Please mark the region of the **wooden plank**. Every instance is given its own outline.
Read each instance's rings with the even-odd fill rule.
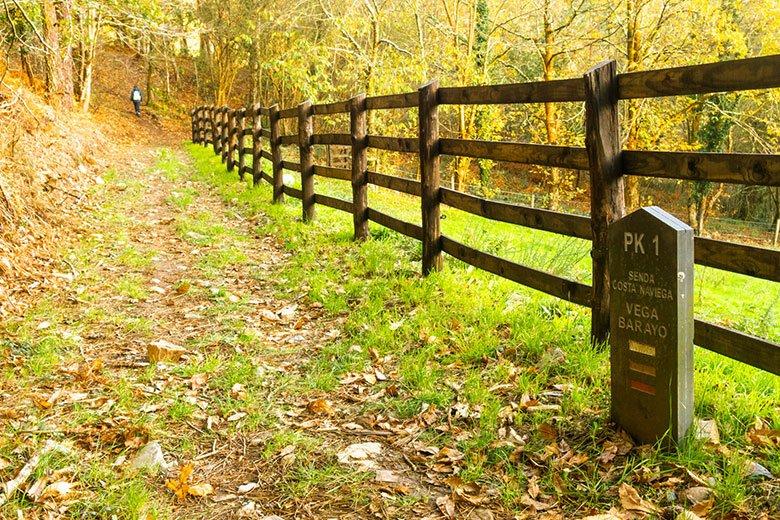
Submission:
[[[261,157],[270,161],[273,162],[273,155],[269,152],[265,150],[262,150],[261,153]]]
[[[739,244],[700,237],[694,237],[694,256],[696,264],[703,265],[773,281],[780,282],[780,251],[771,249]]]
[[[440,186],[440,165],[438,128],[439,124],[437,99],[438,81],[433,81],[419,88],[419,106],[418,111],[419,133],[419,162],[421,185],[421,207],[423,238],[422,271],[424,276],[441,269],[443,263],[440,224],[440,205],[441,201]]]
[[[624,186],[621,169],[620,128],[618,116],[616,61],[608,61],[597,65],[584,75],[586,95],[586,145],[590,168],[590,181],[592,244],[592,273],[593,287],[591,316],[591,342],[597,346],[604,345],[608,338],[610,327],[609,313],[610,305],[610,277],[608,269],[608,227],[625,215]]]
[[[261,175],[262,178],[268,182],[268,183],[273,185],[273,177],[270,175],[264,172],[262,172]]]
[[[458,242],[446,236],[441,237],[443,251],[452,256],[470,265],[548,294],[582,306],[590,306],[591,287],[578,282],[519,264],[482,252]]]
[[[696,319],[694,323],[694,344],[706,349],[777,375],[780,375],[780,345],[767,340],[705,321]]]
[[[243,136],[248,137],[254,137],[254,132],[252,128],[245,128],[242,133]]]
[[[248,155],[252,155],[253,147],[248,147],[244,146],[246,147],[240,148],[241,153],[244,154]]]
[[[299,104],[298,127],[300,166],[302,189],[302,218],[304,222],[309,222],[315,218],[314,179],[313,166],[314,162],[314,158],[311,138],[313,133],[314,123],[311,107],[312,105],[311,101],[307,100]]]
[[[279,112],[279,119],[284,119],[297,118],[298,114],[298,107],[292,107],[287,109],[281,110]]]
[[[315,203],[320,204],[349,213],[353,213],[353,203],[349,201],[344,200],[328,196],[321,194],[315,194]]]
[[[299,145],[299,135],[283,135],[278,137],[278,141],[279,145],[284,146]]]
[[[271,137],[271,131],[264,128],[260,130],[260,136],[266,138],[270,139]]]
[[[351,180],[352,169],[330,167],[318,165],[314,165],[313,169],[314,175],[333,179],[344,180]]]
[[[273,187],[273,203],[278,203],[283,202],[284,198],[283,181],[282,152],[279,143],[280,122],[278,108],[276,104],[269,107],[269,112],[271,155],[273,174],[273,179],[272,183]]]
[[[525,103],[562,102],[580,102],[585,100],[585,90],[581,79],[568,79],[510,84],[455,87],[443,87],[439,89],[439,104],[502,104]]]
[[[311,137],[312,144],[317,145],[332,145],[351,146],[350,134],[340,133],[331,133],[329,134],[313,134]]]
[[[292,198],[302,199],[303,195],[302,191],[293,187],[285,185],[283,185],[283,192],[287,195],[294,197]]]
[[[624,174],[664,178],[745,184],[751,185],[780,186],[780,155],[774,154],[714,153],[700,152],[676,152],[654,151],[623,150],[623,162]]]
[[[413,238],[417,240],[422,240],[423,232],[421,226],[407,222],[401,220],[368,207],[367,211],[369,220],[409,237]]]
[[[780,54],[766,56],[657,70],[626,73],[618,75],[618,95],[620,99],[659,97],[675,95],[684,95],[780,87]]]
[[[211,111],[212,125],[212,143],[213,151],[215,155],[221,155],[221,138],[220,121],[221,113],[217,107],[212,107]]]
[[[348,113],[349,111],[350,101],[339,101],[331,103],[323,104],[316,104],[312,105],[313,115],[329,115],[343,113]]]
[[[584,170],[589,168],[587,153],[584,148],[576,147],[495,141],[469,140],[444,138],[440,141],[440,153],[446,155],[469,157],[528,164]]]
[[[300,172],[301,170],[301,165],[302,164],[289,161],[282,161],[281,163],[281,167],[286,170]]]
[[[574,237],[590,240],[592,236],[591,226],[589,217],[570,214],[489,200],[441,187],[441,197],[443,203],[472,214],[495,220]]]
[[[367,128],[366,94],[359,94],[349,101],[350,122],[351,165],[350,178],[352,185],[353,231],[355,240],[364,240],[369,236],[368,215],[368,205],[367,196],[368,192],[367,151],[366,140]]]
[[[419,197],[421,196],[421,183],[416,180],[407,179],[399,177],[387,175],[371,171],[367,171],[369,183],[385,188],[405,193]]]
[[[419,101],[419,92],[410,92],[406,93],[378,96],[366,97],[366,106],[368,110],[387,109],[394,109],[418,107]]]
[[[222,107],[223,114],[221,128],[221,162],[226,164],[228,155],[229,131],[229,117],[230,111],[228,107]]]
[[[404,153],[419,153],[419,142],[418,138],[413,138],[391,137],[386,136],[366,135],[366,141],[368,148],[373,148]]]

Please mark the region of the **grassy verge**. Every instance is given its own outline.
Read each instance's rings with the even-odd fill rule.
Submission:
[[[420,244],[372,224],[372,238],[363,244],[353,244],[350,216],[321,206],[315,223],[301,223],[299,200],[272,206],[268,184],[253,188],[227,173],[208,148],[187,146],[195,162],[197,179],[212,185],[226,201],[237,204],[246,216],[267,215],[258,232],[275,236],[294,255],[280,270],[276,284],[279,293],[303,289],[331,313],[347,316],[343,338],[325,346],[310,363],[308,385],[312,392],[335,389],[344,373],[365,371],[375,356],[391,360],[400,387],[398,395],[365,405],[364,413],[380,413],[405,418],[432,410],[442,418],[424,432],[425,441],[441,447],[454,445],[466,456],[462,478],[497,489],[508,508],[524,510],[528,480],[539,484],[542,496],[552,498],[571,516],[604,509],[617,502],[617,485],[628,481],[657,503],[668,505],[683,503],[678,494],[697,476],[714,488],[716,514],[777,509],[777,489],[742,477],[745,461],[756,461],[780,475],[780,454],[773,446],[750,442],[746,434],[754,428],[780,428],[780,381],[776,377],[697,348],[695,359],[696,416],[717,421],[721,437],[719,446],[692,440],[674,456],[652,447],[635,448],[611,458],[609,452],[622,441],[608,424],[608,356],[588,347],[588,315],[583,310],[448,259],[443,271],[425,279],[418,277]],[[516,227],[484,222],[448,209],[445,232],[483,249],[586,280],[585,245]],[[761,282],[710,269],[697,277],[703,315],[734,311],[738,295],[750,293],[756,297],[731,321],[775,339],[780,333],[775,317],[777,296]],[[413,213],[400,196],[371,192],[371,205],[403,217]],[[330,183],[319,182],[326,193],[340,194]],[[521,448],[507,439],[515,434],[522,439]]]

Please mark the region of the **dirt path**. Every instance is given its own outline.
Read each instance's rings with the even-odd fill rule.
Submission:
[[[145,143],[133,144],[118,138],[115,153],[116,173],[108,172],[99,194],[100,210],[84,216],[89,230],[63,259],[63,276],[69,280],[61,294],[47,295],[32,312],[7,327],[14,332],[3,344],[0,415],[6,419],[0,454],[0,476],[10,476],[49,440],[63,446],[63,457],[45,458],[0,512],[0,516],[22,514],[27,517],[166,518],[262,518],[273,513],[283,518],[436,518],[448,508],[447,490],[412,460],[435,459],[445,474],[459,453],[440,453],[417,439],[424,418],[404,423],[362,411],[388,390],[371,387],[386,379],[380,358],[362,374],[352,374],[342,380],[338,392],[320,393],[310,379],[309,362],[321,346],[339,337],[343,318],[326,318],[321,308],[307,301],[305,288],[290,294],[277,294],[272,280],[289,255],[271,237],[255,235],[256,222],[245,221],[201,184],[191,181],[188,159],[181,150],[167,151]],[[153,441],[161,445],[168,471],[136,471],[131,468],[139,450]],[[172,344],[186,348],[180,361],[149,364],[148,346]],[[175,483],[190,464],[194,470],[185,485]],[[494,518],[486,509],[477,509],[474,518]],[[195,484],[209,484],[208,493]]]

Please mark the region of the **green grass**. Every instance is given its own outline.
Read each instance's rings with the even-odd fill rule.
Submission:
[[[305,287],[311,300],[321,303],[328,313],[346,315],[343,337],[321,348],[308,365],[308,383],[298,389],[333,390],[342,374],[371,367],[369,350],[390,358],[401,394],[366,406],[366,411],[387,411],[401,418],[412,417],[430,405],[445,413],[454,403],[467,403],[477,416],[454,421],[471,433],[468,438],[454,442],[467,458],[463,478],[497,486],[508,507],[521,509],[524,476],[507,457],[512,451],[500,446],[499,429],[506,421],[527,436],[526,453],[541,453],[550,442],[539,429],[550,422],[573,451],[587,454],[588,461],[566,472],[564,507],[576,512],[584,504],[607,508],[616,500],[615,488],[622,481],[634,482],[637,468],[651,466],[680,475],[676,463],[714,478],[719,512],[723,514],[762,502],[759,489],[738,476],[740,464],[748,456],[780,474],[780,454],[750,446],[744,434],[758,417],[774,428],[780,427],[780,380],[775,376],[703,350],[695,350],[695,415],[717,420],[725,450],[717,450],[692,442],[676,454],[666,455],[660,450],[639,451],[620,459],[619,470],[605,474],[596,462],[604,441],[614,434],[608,422],[609,394],[608,353],[594,350],[589,346],[589,312],[446,258],[444,270],[426,278],[419,277],[420,244],[372,223],[372,238],[360,244],[353,243],[350,216],[321,206],[315,222],[300,223],[300,202],[293,199],[277,205],[270,204],[270,188],[266,183],[254,188],[230,175],[208,149],[188,145],[196,167],[196,178],[215,187],[222,198],[250,218],[262,214],[257,232],[274,236],[293,254],[275,277],[280,296]],[[472,246],[525,264],[589,282],[588,242],[488,221],[446,208],[443,232]],[[706,268],[697,268],[697,314],[777,341],[780,336],[777,284]],[[372,188],[369,197],[370,205],[401,218],[418,222],[418,207],[407,197]],[[549,400],[562,408],[560,412],[512,412],[507,420],[502,410],[525,394],[538,397],[562,387],[562,397]],[[541,491],[555,496],[555,466],[546,463],[541,470]],[[318,192],[349,198],[349,185],[317,180]],[[446,444],[453,441],[449,435],[425,431],[431,442]],[[663,492],[646,487],[643,495],[662,502]]]

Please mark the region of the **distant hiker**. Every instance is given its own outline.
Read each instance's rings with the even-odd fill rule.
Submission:
[[[135,111],[136,116],[140,117],[141,113],[141,107],[142,95],[141,91],[138,86],[134,86],[131,93],[131,99],[134,105]]]

